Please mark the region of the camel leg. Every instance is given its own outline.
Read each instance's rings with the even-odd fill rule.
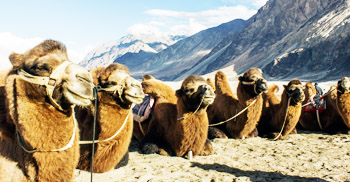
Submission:
[[[258,132],[257,128],[253,128],[255,129],[247,136],[250,137],[254,137],[258,136]]]
[[[140,150],[145,154],[152,154],[157,153],[161,155],[167,156],[171,156],[173,153],[171,149],[167,146],[165,140],[160,137],[155,135],[156,132],[154,131],[149,131],[145,136],[141,142],[140,145]],[[153,128],[149,129],[152,130],[152,129]]]
[[[201,151],[200,155],[205,156],[213,154],[213,148],[211,143],[209,139],[207,139],[202,151]]]
[[[209,127],[208,130],[208,138],[210,139],[221,138],[228,139],[228,137],[224,132],[217,128],[213,127]]]
[[[288,134],[297,134],[297,129],[295,128]]]
[[[126,166],[128,164],[129,158],[129,153],[128,150],[120,161],[115,168],[115,169]]]

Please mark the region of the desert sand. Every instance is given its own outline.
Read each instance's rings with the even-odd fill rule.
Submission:
[[[214,154],[209,156],[194,156],[192,160],[180,157],[174,157],[162,156],[157,154],[145,155],[140,152],[137,141],[133,140],[129,149],[129,161],[127,165],[109,172],[97,174],[93,174],[93,181],[102,182],[127,181],[144,182],[170,182],[174,181],[185,182],[201,181],[205,182],[232,181],[350,181],[350,135],[346,134],[341,134],[331,135],[321,132],[314,132],[298,130],[298,134],[291,135],[282,140],[274,141],[259,137],[243,139],[216,139],[212,141],[214,149]],[[90,181],[91,173],[84,171],[76,170],[74,182]],[[335,82],[327,82],[319,84],[326,92],[331,84],[335,84]],[[282,91],[282,84],[286,84],[286,82],[273,82],[280,86],[280,91]],[[179,83],[171,83],[175,90],[180,84]],[[237,83],[232,83],[233,90],[235,90]]]
[[[126,181],[144,182],[173,181],[189,182],[196,181],[210,182],[219,181],[350,181],[350,136],[346,134],[329,135],[321,132],[313,133],[305,131],[299,131],[299,134],[291,135],[283,140],[273,141],[263,138],[258,137],[245,139],[216,139],[212,141],[215,153],[209,156],[194,156],[192,160],[180,157],[169,157],[156,154],[147,155],[141,154],[137,147],[138,143],[133,139],[129,151],[129,163],[125,166],[106,173],[93,174],[93,181],[103,182]],[[90,173],[85,171],[76,170],[75,182],[90,181]]]

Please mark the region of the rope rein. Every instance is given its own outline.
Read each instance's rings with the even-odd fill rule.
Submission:
[[[79,144],[92,144],[96,143],[105,142],[109,141],[116,137],[122,130],[126,124],[130,115],[130,111],[133,107],[135,105],[134,102],[131,106],[129,111],[122,125],[111,137],[101,140],[95,140],[95,136],[92,137],[94,138],[90,141],[79,141]],[[96,94],[95,99],[95,107],[94,120],[94,124],[93,129],[95,133],[96,126],[98,105],[97,103],[98,101],[97,95],[97,92],[101,91],[103,89],[97,88],[95,89],[94,90],[94,94]]]
[[[18,130],[16,128],[16,133],[18,142],[20,147],[26,152],[28,153],[43,152],[54,152],[63,151],[68,149],[72,147],[74,143],[75,135],[76,137],[76,132],[78,127],[77,126],[77,121],[75,117],[74,109],[75,105],[71,105],[72,113],[74,127],[72,135],[68,143],[64,146],[60,148],[56,149],[45,149],[47,150],[30,149],[26,148],[23,141],[21,136]]]
[[[319,115],[319,111],[320,110],[316,109],[316,115],[318,124],[321,130],[323,131],[323,128],[321,124]]]
[[[257,98],[252,102],[245,108],[235,115],[228,119],[224,121],[218,122],[220,123],[209,124],[209,126],[215,126],[223,124],[232,120],[233,119],[234,119],[240,115],[244,112],[256,102],[258,98]],[[258,97],[261,93],[257,96]]]
[[[95,109],[94,113],[93,130],[92,146],[91,163],[91,167],[90,165],[91,171],[91,182],[93,182],[93,164],[95,152],[95,147],[94,142],[95,144],[96,127],[97,115],[98,99],[98,92],[100,91],[100,87],[98,84],[98,86],[93,88],[93,95],[94,93],[93,97],[95,98]],[[81,143],[79,140],[79,144]]]
[[[320,100],[324,97],[328,95],[337,88],[332,88],[334,89],[330,90],[329,91],[318,98],[316,99],[313,100],[315,101]],[[301,106],[304,107],[313,103],[314,102],[309,101],[311,102],[308,102],[305,104]]]
[[[183,119],[185,119],[191,117],[196,114],[196,113],[199,109],[202,103],[203,103],[204,97],[202,97],[202,99],[198,107],[197,108],[190,116],[177,118],[177,121]]]
[[[291,97],[288,98],[288,99],[286,112],[283,124],[281,129],[278,135],[273,139],[274,141],[278,139],[281,135],[284,129],[288,113],[289,109],[289,108]]]
[[[126,124],[130,114],[130,112],[128,112],[128,114],[125,119],[121,127],[110,137],[106,139],[102,140],[94,140],[94,139],[91,141],[79,141],[79,144],[91,144],[95,143],[106,142],[111,140],[117,136],[122,130]],[[95,124],[95,121],[94,122]],[[94,127],[95,129],[95,126]]]

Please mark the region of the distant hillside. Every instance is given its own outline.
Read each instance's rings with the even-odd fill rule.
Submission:
[[[204,30],[190,37],[174,40],[173,44],[156,41],[150,44],[138,40],[113,43],[107,43],[101,47],[102,51],[98,49],[88,55],[81,65],[90,68],[100,65],[107,65],[112,62],[118,62],[128,65],[132,75],[138,78],[145,74],[150,74],[165,81],[180,80],[191,74],[198,74],[203,75],[233,65],[235,73],[241,74],[251,67],[258,67],[262,69],[265,77],[271,80],[288,80],[295,78],[311,81],[322,80],[322,81],[335,80],[341,77],[350,75],[350,0],[269,0],[256,14],[246,21],[242,20],[234,20],[215,27]]]
[[[180,40],[186,37],[177,35],[175,36],[169,35],[147,34],[130,34],[120,39],[115,41],[110,41],[96,48],[89,53],[79,65],[80,65],[88,69],[92,69],[101,66],[106,66],[114,62],[121,62],[129,67],[132,72],[134,65],[140,64],[151,55],[157,54],[159,52],[165,49],[179,40]]]
[[[181,40],[169,47],[151,57],[136,69],[139,71],[131,73],[135,76],[140,77],[145,73],[151,74],[160,79],[167,80],[173,80],[180,77],[184,75],[189,75],[191,71],[190,69],[194,65],[198,64],[201,59],[206,55],[211,52],[214,47],[226,37],[229,35],[242,31],[246,25],[247,22],[245,20],[237,19],[206,30],[204,30],[194,35]],[[188,74],[184,74],[185,72],[189,72]]]
[[[250,18],[249,22],[244,30],[230,37],[228,37],[223,41],[199,62],[211,62],[206,67],[205,71],[197,72],[197,74],[204,74],[229,65],[234,65],[234,69],[237,73],[241,73],[253,66],[262,68],[265,75],[271,79],[285,79],[298,78],[306,80],[331,80],[338,79],[342,76],[350,75],[350,49],[349,45],[350,35],[350,14],[349,1],[345,0],[278,0],[269,0],[267,4],[260,9],[257,14]],[[195,65],[192,69],[196,69]]]

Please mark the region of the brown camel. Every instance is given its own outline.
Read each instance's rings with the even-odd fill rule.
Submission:
[[[299,120],[301,114],[302,106],[302,102],[306,99],[303,90],[303,86],[300,80],[296,79],[292,79],[288,84],[289,85],[284,85],[284,89],[281,96],[281,100],[276,96],[275,92],[279,90],[277,85],[272,85],[264,96],[265,98],[264,102],[265,102],[262,116],[258,126],[259,135],[270,138],[279,139],[290,134],[296,134],[297,132],[295,128]]]
[[[346,98],[350,95],[348,94],[349,90],[349,78],[345,77],[338,81],[338,86],[331,86],[328,92],[324,96],[326,103],[326,110],[319,112],[319,116],[317,117],[316,111],[305,111],[306,106],[303,111],[299,122],[302,128],[302,129],[314,131],[324,131],[333,134],[339,132],[346,132],[350,128],[349,125],[345,126],[347,117],[345,116],[347,111],[346,107],[349,107],[345,103],[349,100]],[[305,91],[306,99],[313,95],[316,94],[316,90],[312,83],[308,81],[305,85],[304,93]],[[302,104],[306,104],[309,100],[307,100]]]
[[[66,47],[59,42],[52,40],[46,40],[23,54],[11,53],[10,58],[13,68],[6,78],[5,91],[4,95],[7,101],[4,104],[7,119],[1,118],[2,126],[2,131],[6,130],[10,131],[5,138],[0,138],[0,181],[73,181],[74,171],[78,163],[79,155],[79,130],[74,115],[73,106],[77,105],[85,107],[91,103],[93,93],[92,88],[93,84],[91,75],[83,68],[69,61],[67,56]]]
[[[337,88],[337,96],[336,103],[337,109],[342,118],[344,123],[347,127],[347,130],[350,130],[350,78],[348,77],[344,77],[340,80],[338,81]]]
[[[256,127],[261,116],[263,105],[263,100],[262,93],[267,90],[267,82],[263,79],[261,70],[257,68],[252,68],[239,77],[239,83],[237,89],[237,96],[232,92],[226,76],[222,71],[218,71],[215,76],[216,96],[213,104],[208,107],[208,117],[211,124],[214,124],[223,122],[223,124],[209,128],[209,138],[225,138],[229,137],[237,139],[257,136],[257,131]],[[244,109],[247,109],[234,119],[229,119],[231,118]]]
[[[96,128],[96,145],[94,153],[93,171],[100,173],[109,171],[115,168],[121,161],[123,157],[128,155],[128,148],[131,140],[133,129],[133,119],[131,109],[133,105],[142,102],[144,95],[141,88],[141,83],[130,76],[128,69],[125,65],[114,63],[105,68],[98,68],[92,71],[91,70],[95,85],[101,86],[101,90],[98,94],[98,100]],[[86,141],[92,140],[94,115],[96,109],[94,103],[88,108],[78,108],[76,113],[78,121],[80,125],[81,136],[81,140]],[[91,169],[91,162],[92,144],[82,144],[80,154],[81,154],[78,168],[90,171]]]
[[[146,134],[147,134],[150,128],[152,120],[152,113],[150,113],[149,114],[148,118],[143,120],[144,121],[138,121],[134,119],[133,135],[137,141],[141,142]],[[158,92],[160,93],[153,96],[152,94],[151,97],[153,97],[149,99],[153,99],[153,108],[155,107],[156,103],[163,103],[167,101],[168,100],[169,102],[176,103],[176,99],[175,92],[172,88],[165,84],[161,82],[158,83],[163,84],[165,85],[162,85],[162,88],[167,88],[167,89],[163,89],[164,93]],[[153,79],[157,80],[152,76],[147,74],[142,77],[142,81],[149,80],[149,79]],[[166,90],[169,90],[170,92],[171,93],[175,93],[169,97],[168,93],[166,93]],[[151,112],[155,109],[151,109]],[[157,100],[160,99],[160,101]]]
[[[157,99],[154,109],[154,114],[152,117],[152,125],[141,143],[141,148],[144,153],[159,153],[163,155],[185,156],[189,151],[193,151],[193,155],[210,155],[212,152],[212,147],[210,142],[207,138],[208,128],[208,120],[206,112],[207,106],[213,102],[215,95],[212,88],[209,86],[203,78],[197,75],[191,75],[184,80],[182,84],[181,89],[177,90],[176,95],[171,88],[158,80],[153,79],[143,81],[142,84],[145,93],[152,95]]]

